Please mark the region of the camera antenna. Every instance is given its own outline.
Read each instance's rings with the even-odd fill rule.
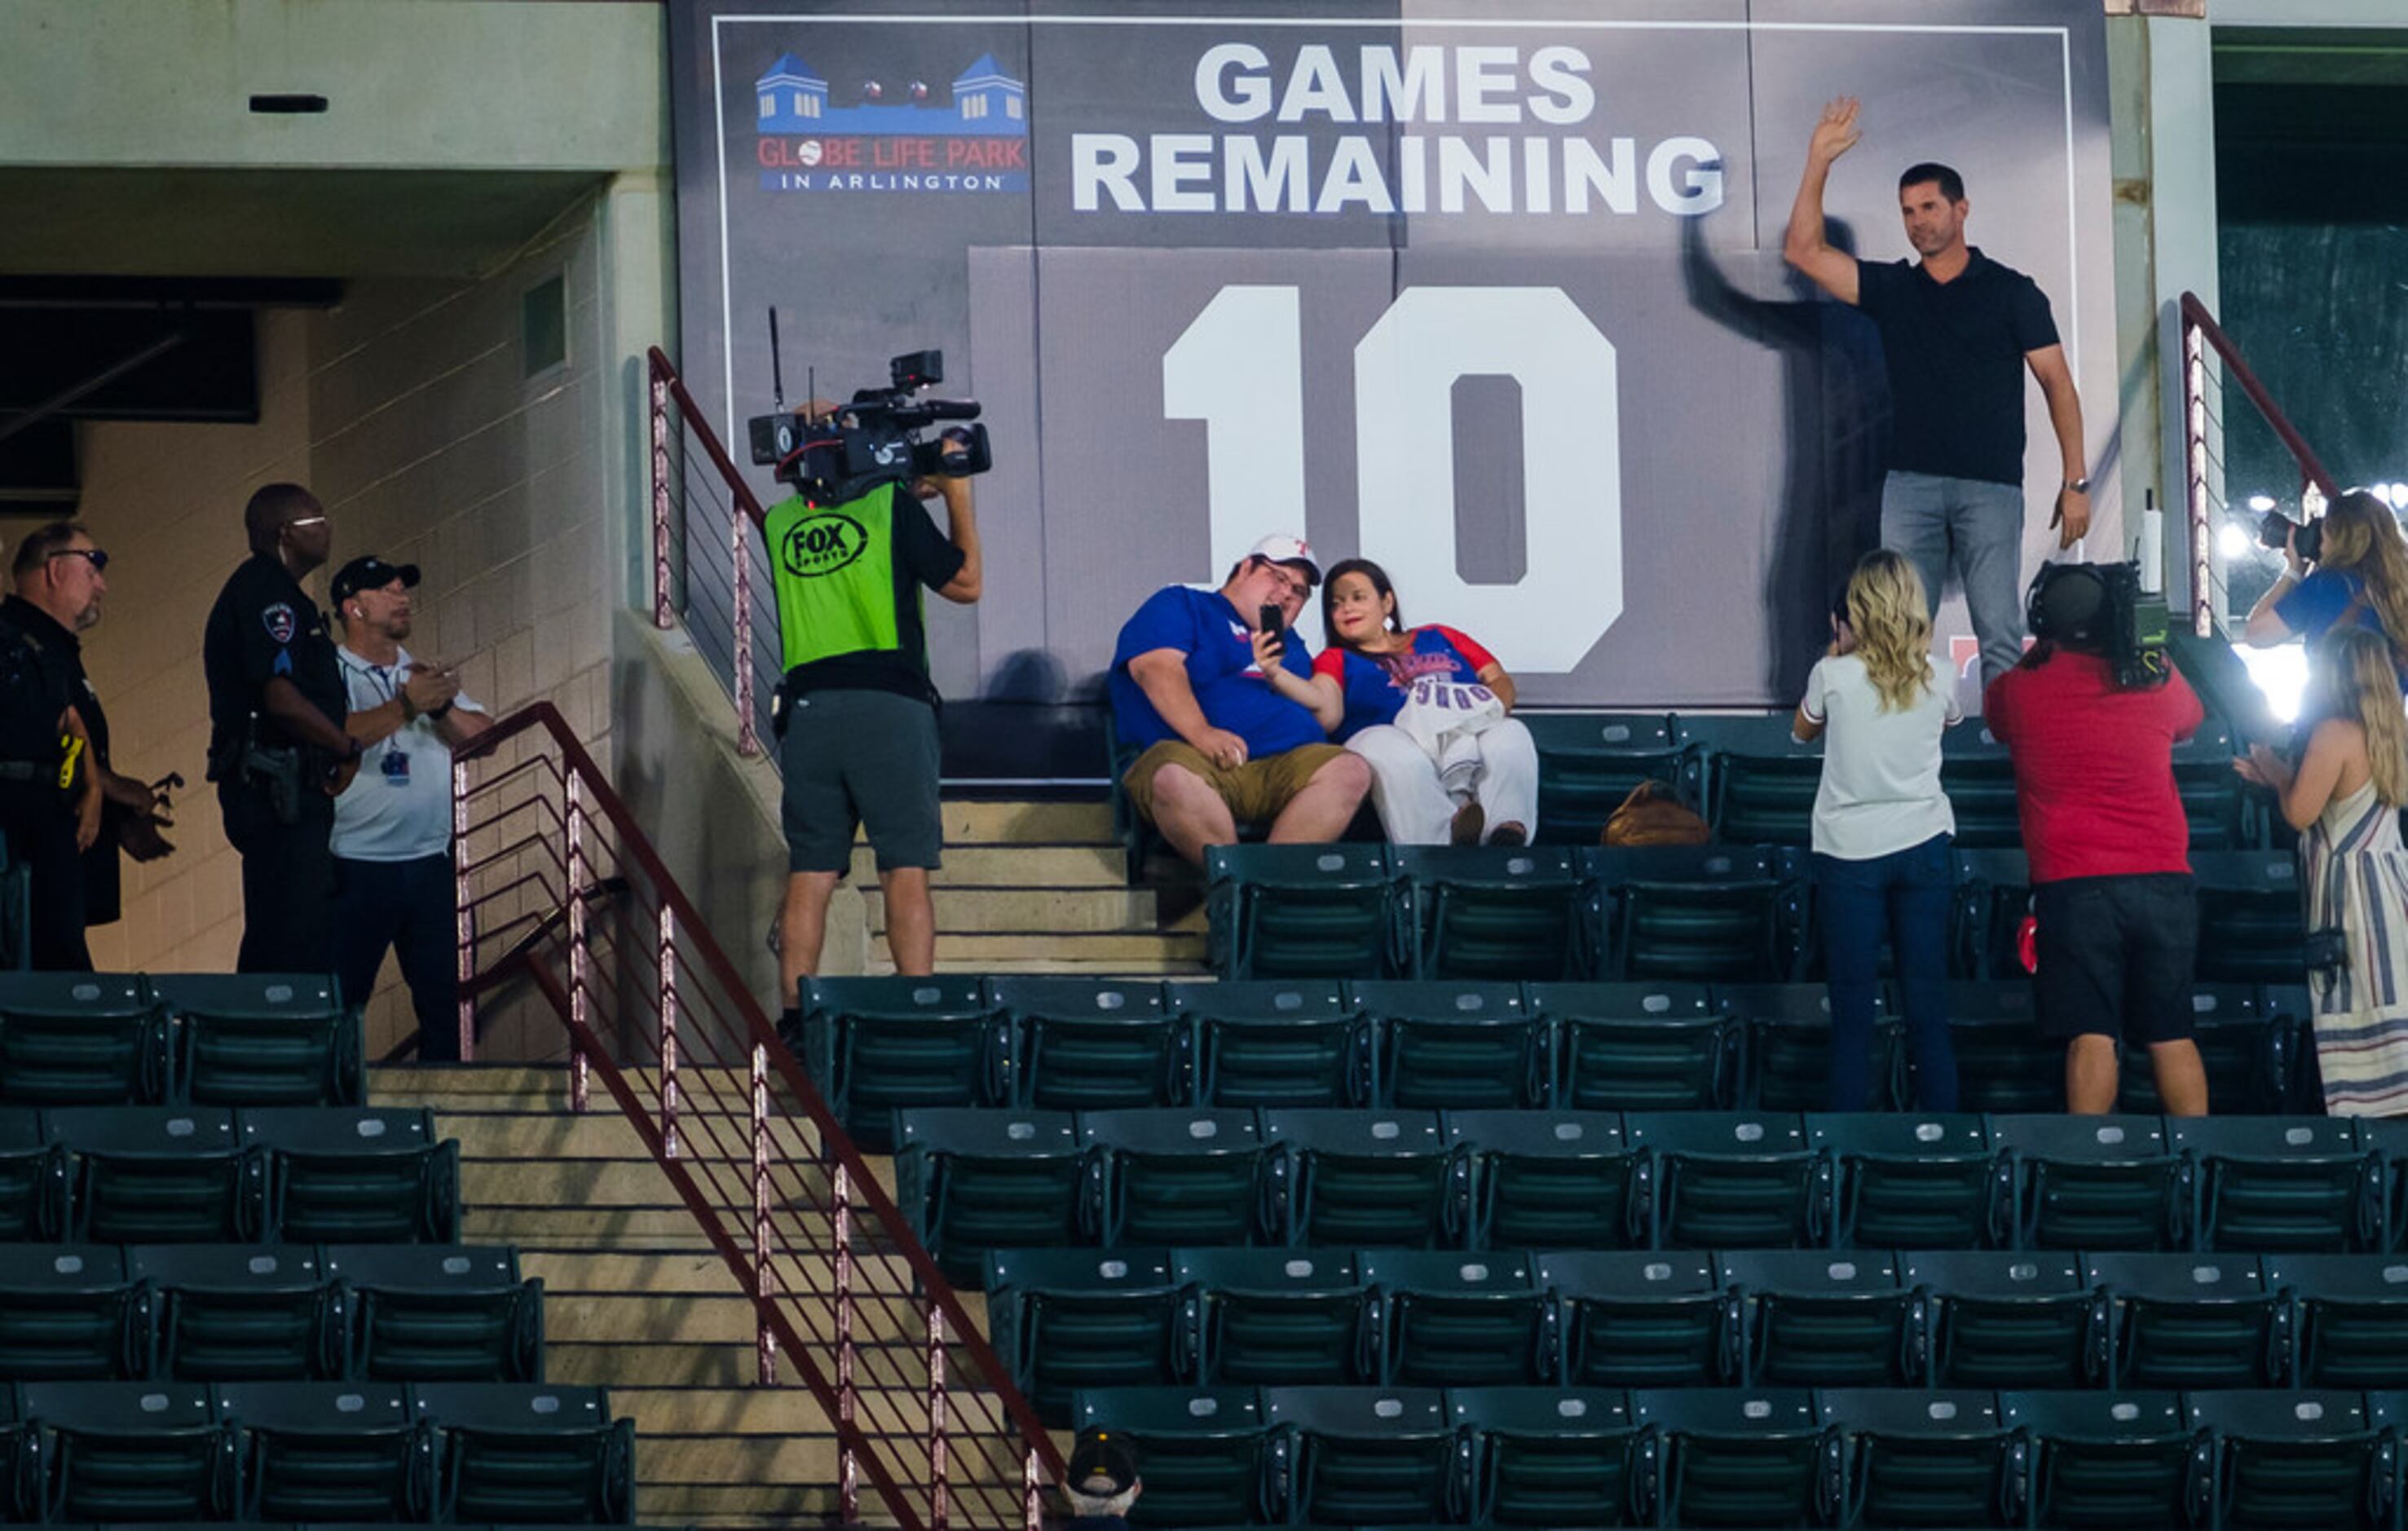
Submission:
[[[780,351],[779,329],[775,304],[768,307],[768,322],[773,379],[773,400],[776,413],[783,414],[785,409],[782,394],[782,377]]]

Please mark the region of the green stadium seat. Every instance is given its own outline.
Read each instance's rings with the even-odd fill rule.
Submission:
[[[2408,1120],[2367,1117],[2356,1120],[2361,1144],[2372,1153],[2381,1155],[2385,1167],[2386,1186],[2384,1192],[2385,1248],[2398,1252],[2408,1239]]]
[[[1469,1512],[1473,1486],[1440,1392],[1433,1388],[1354,1388],[1281,1387],[1263,1391],[1265,1420],[1294,1441],[1295,1511],[1301,1519],[1347,1525],[1392,1525],[1419,1522],[1461,1523]]]
[[[1393,857],[1407,892],[1399,918],[1410,950],[1410,971],[1427,980],[1563,980],[1585,977],[1585,886],[1579,851],[1560,846],[1482,847],[1398,847]]]
[[[2065,1110],[2066,1044],[2041,1036],[2032,981],[2019,973],[1988,980],[1951,983],[1949,990],[1949,1013],[1952,1045],[1957,1065],[1960,1109],[2002,1114],[2057,1113]]]
[[[1365,1252],[1358,1254],[1358,1272],[1378,1293],[1387,1325],[1387,1381],[1394,1385],[1418,1387],[1544,1385],[1561,1378],[1563,1347],[1556,1302],[1536,1281],[1536,1266],[1527,1252]]]
[[[1929,1368],[1930,1336],[1926,1295],[1902,1280],[1898,1261],[1886,1251],[1773,1251],[1727,1252],[1716,1258],[1717,1273],[1725,1288],[1740,1299],[1747,1338],[1746,1378],[1755,1386],[1915,1387],[1925,1385]]]
[[[170,1098],[169,1025],[165,1009],[139,976],[63,972],[0,971],[0,1104],[43,1108],[163,1104]]]
[[[1163,1109],[1080,1112],[1076,1123],[1082,1144],[1107,1157],[1109,1195],[1102,1241],[1111,1245],[1173,1246],[1249,1244],[1267,1237],[1266,1146],[1254,1113],[1246,1109]]]
[[[1683,714],[1675,719],[1679,736],[1691,751],[1693,779],[1701,777],[1706,817],[1721,841],[1732,845],[1804,846],[1810,844],[1812,812],[1822,777],[1821,743],[1800,744],[1794,738],[1791,714],[1713,717]]]
[[[246,1242],[260,1238],[266,1224],[264,1154],[241,1142],[232,1111],[222,1108],[79,1108],[44,1112],[45,1130],[72,1154],[75,1178],[71,1231],[79,1239],[99,1243]]]
[[[415,1415],[404,1387],[391,1381],[222,1383],[215,1391],[219,1417],[243,1439],[245,1519],[365,1524],[384,1521],[427,1521],[435,1514],[438,1487],[435,1430]]]
[[[1566,1250],[1645,1248],[1648,1242],[1647,1199],[1638,1193],[1640,1159],[1627,1143],[1618,1113],[1498,1110],[1443,1112],[1449,1142],[1474,1153],[1471,1243],[1474,1248]]]
[[[1933,1382],[1946,1388],[2071,1389],[2104,1385],[2112,1375],[2112,1314],[2108,1295],[2086,1281],[2077,1254],[2054,1252],[1930,1252],[1904,1255],[1903,1280],[1931,1295]]]
[[[128,1273],[122,1250],[114,1246],[0,1244],[0,1381],[106,1381],[140,1380],[153,1375],[157,1361],[156,1294],[147,1282]]]
[[[1272,1149],[1270,1170],[1281,1223],[1292,1243],[1326,1248],[1461,1248],[1469,1220],[1469,1154],[1447,1144],[1437,1112],[1418,1111],[1266,1110],[1262,1116],[1264,1133]]]
[[[1284,1504],[1272,1466],[1271,1437],[1257,1391],[1252,1387],[1082,1390],[1072,1397],[1071,1415],[1074,1428],[1108,1427],[1128,1438],[1141,1464],[1145,1485],[1129,1516],[1140,1527],[1183,1528],[1207,1524],[1282,1524],[1285,1520]]]
[[[2267,1527],[2312,1527],[2335,1531],[2379,1531],[2395,1524],[2400,1506],[2398,1434],[2371,1419],[2366,1395],[2354,1392],[2271,1390],[2192,1393],[2184,1396],[2186,1423],[2212,1434],[2217,1450],[2218,1524],[2232,1531],[2252,1531]]]
[[[1096,1245],[1103,1236],[1106,1204],[1103,1157],[1081,1145],[1070,1114],[929,1108],[899,1112],[895,1199],[951,1282],[971,1288],[982,1278],[984,1258],[991,1249]]]
[[[1952,918],[1951,971],[1959,980],[2028,983],[2019,949],[2020,925],[2030,910],[2031,881],[2028,859],[2021,849],[1969,849],[1960,841],[1955,852],[1956,889]]]
[[[1377,1097],[1376,1047],[1372,1023],[1349,1002],[1339,980],[1326,980],[1166,985],[1166,996],[1176,1012],[1193,1017],[1199,1040],[1198,1103],[1216,1107],[1266,1108],[1369,1106]]]
[[[1226,980],[1386,977],[1406,972],[1407,947],[1398,924],[1400,891],[1392,847],[1380,844],[1227,845],[1206,848],[1204,865],[1208,920],[1218,973]]]
[[[2384,1388],[2408,1376],[2408,1263],[2384,1256],[2310,1254],[2269,1254],[2261,1262],[2267,1284],[2287,1292],[2297,1316],[2297,1373],[2300,1386],[2323,1389]]]
[[[1600,848],[1583,853],[1586,868],[1598,890],[1601,929],[1599,977],[1625,981],[1778,982],[1795,977],[1798,917],[1796,888],[1775,851],[1762,847],[1696,847]]]
[[[1839,1524],[1845,1504],[1844,1454],[1841,1433],[1820,1422],[1812,1393],[1804,1389],[1724,1389],[1638,1390],[1632,1395],[1634,1417],[1642,1427],[1652,1427],[1663,1441],[1661,1522],[1671,1526],[1787,1526]]]
[[[895,1111],[909,1108],[1008,1106],[1015,1097],[1012,1023],[990,1002],[978,978],[939,976],[811,979],[801,984],[798,1059],[860,1149],[874,1153],[896,1152]]]
[[[186,974],[157,977],[152,980],[161,999],[179,1023],[178,1097],[195,1105],[248,1107],[358,1106],[366,1101],[363,1026],[356,1003],[347,1007],[329,975]]]
[[[1449,1416],[1458,1432],[1472,1435],[1478,1442],[1474,1467],[1476,1520],[1500,1527],[1625,1526],[1641,1524],[1643,1507],[1638,1502],[1649,1448],[1632,1420],[1627,1393],[1614,1388],[1456,1387],[1445,1391]]]
[[[1384,1342],[1369,1282],[1360,1276],[1353,1254],[1343,1251],[1204,1249],[1175,1252],[1175,1273],[1181,1284],[1199,1294],[1203,1380],[1213,1386],[1262,1382],[1337,1385],[1379,1381],[1384,1363]]]
[[[2277,1034],[2275,1043],[2283,1057],[2283,1077],[2279,1082],[2282,1096],[2269,1109],[2293,1114],[2317,1114],[2326,1109],[2313,1025],[2313,1001],[2304,983],[2266,985],[2257,991],[2259,1009],[2268,1025]],[[2211,1093],[2211,1109],[2221,1109]]]
[[[1526,991],[1533,1010],[1555,1025],[1562,1073],[1555,1098],[1566,1109],[1586,1111],[1727,1109],[1738,1105],[1744,1033],[1734,1019],[1717,1008],[1705,984],[1684,982],[1600,983],[1531,984]]]
[[[185,1381],[339,1381],[350,1375],[351,1343],[348,1295],[337,1286],[314,1246],[155,1245],[136,1247],[128,1252],[129,1272],[150,1282],[160,1292],[163,1373]]]
[[[439,1517],[451,1523],[503,1523],[552,1524],[632,1524],[635,1495],[634,1434],[631,1420],[612,1420],[605,1389],[564,1388],[529,1384],[418,1383],[408,1393],[419,1418],[432,1423],[440,1434],[441,1487]]]
[[[1835,1165],[1837,1195],[1831,1234],[1834,1248],[1977,1249],[1997,1246],[2012,1234],[2013,1192],[2000,1174],[1985,1118],[1968,1113],[1808,1114],[1805,1119],[1809,1145],[1829,1155]]]
[[[2291,1386],[2294,1364],[2290,1305],[2286,1295],[2263,1278],[2257,1257],[2226,1253],[2157,1254],[2101,1253],[2084,1256],[2085,1279],[2108,1292],[2116,1313],[2114,1385],[2145,1389],[2271,1388]]]
[[[30,961],[30,867],[22,862],[12,862],[6,843],[0,843],[0,971],[24,970]]]
[[[1166,1005],[1160,983],[1117,979],[1014,977],[991,980],[987,998],[1020,1028],[1022,1104],[1044,1110],[1087,1110],[1183,1105],[1194,1099],[1193,1027]]]
[[[37,1523],[43,1513],[46,1468],[37,1430],[29,1424],[19,1409],[15,1387],[0,1385],[0,1521],[21,1524]],[[0,846],[0,869],[5,869],[6,846]]]
[[[1955,823],[1954,843],[1958,850],[2018,849],[2021,844],[2021,826],[2011,755],[1980,718],[1970,718],[1944,730],[1942,738],[1941,785],[1949,801]]]
[[[2160,1117],[2006,1115],[1992,1118],[1992,1139],[2015,1175],[2021,1247],[2037,1249],[2152,1251],[2185,1249],[2191,1235],[2193,1176],[2169,1139]]]
[[[2289,985],[2305,982],[2305,936],[2297,857],[2289,851],[2193,852],[2191,857],[2199,909],[2198,952],[2195,975],[2199,982]]]
[[[1627,1113],[1624,1123],[1633,1147],[1647,1153],[1655,1183],[1654,1226],[1657,1247],[1667,1249],[1761,1249],[1818,1247],[1827,1243],[1832,1210],[1832,1162],[1807,1141],[1802,1117],[1795,1113],[1738,1112]]]
[[[2197,1239],[2201,1249],[2256,1252],[2339,1252],[2380,1249],[2383,1237],[2383,1157],[2361,1146],[2355,1123],[2345,1119],[2319,1117],[2207,1117],[2167,1120],[2172,1145],[2196,1162],[2200,1209]]]
[[[68,1159],[64,1147],[45,1138],[37,1113],[27,1109],[0,1108],[0,1242],[37,1242],[54,1240],[64,1233],[68,1216]]]
[[[358,1318],[353,1376],[389,1382],[442,1381],[541,1382],[544,1376],[544,1298],[541,1280],[521,1278],[516,1250],[505,1247],[365,1245],[328,1245],[323,1252],[327,1273],[348,1288]]]
[[[2272,1114],[2286,1110],[2320,1114],[2321,1099],[2300,1107],[2288,1104],[2301,1035],[2299,1028],[2270,1009],[2267,991],[2254,985],[2200,983],[2193,990],[2194,1032],[2207,1079],[2211,1112],[2217,1117]],[[2127,1049],[2117,1109],[2131,1114],[2156,1114],[2164,1109],[2145,1056]]]
[[[1549,1025],[1530,1009],[1518,983],[1435,979],[1406,982],[1361,982],[1348,986],[1352,1004],[1372,1017],[1382,1043],[1381,1076],[1387,1104],[1401,1109],[1497,1109],[1545,1106],[1551,1097],[1555,1067]]]
[[[2231,765],[2236,751],[2233,738],[2221,723],[2211,718],[2191,739],[2175,744],[2172,762],[2176,785],[2188,823],[2191,853],[2248,847],[2264,842],[2255,837],[2250,821],[2248,794]]]
[[[43,1517],[54,1524],[221,1521],[236,1518],[241,1493],[236,1435],[218,1421],[207,1385],[174,1381],[28,1382],[22,1390],[22,1411],[45,1436],[50,1469]]]
[[[1713,987],[1715,1005],[1738,1018],[1745,1029],[1749,1107],[1767,1111],[1820,1111],[1829,1097],[1832,1035],[1828,990],[1822,984],[1718,984]],[[1872,1110],[1896,1109],[1905,1070],[1901,1027],[1884,996],[1878,996],[1870,1072],[1873,1084]]]
[[[2001,1420],[2031,1440],[2031,1522],[2033,1525],[2096,1531],[2130,1531],[2139,1527],[2210,1526],[2215,1523],[2214,1465],[2212,1441],[2186,1421],[2179,1395],[2170,1392],[2008,1391],[2000,1395]]]
[[[1823,1420],[1844,1433],[1848,1458],[1846,1474],[1850,1510],[1845,1524],[1867,1527],[2021,1527],[2025,1525],[2026,1454],[2001,1418],[1997,1394],[1986,1391],[1914,1391],[1841,1388],[1819,1391],[1816,1401]]]
[[[1543,845],[1596,846],[1611,815],[1641,782],[1652,780],[1675,789],[1681,780],[1684,751],[1674,737],[1673,721],[1668,715],[1579,712],[1548,713],[1516,709],[1515,715],[1529,729],[1537,747],[1540,764],[1537,837]]]
[[[1068,1418],[1073,1393],[1096,1388],[1176,1385],[1192,1380],[1198,1372],[1196,1301],[1176,1278],[1168,1249],[1110,1249],[1106,1250],[997,1250],[988,1254],[985,1272],[988,1320],[994,1347],[1042,1419],[1057,1425]]]
[[[458,1141],[438,1137],[432,1111],[421,1107],[243,1109],[237,1119],[244,1146],[268,1155],[269,1223],[275,1237],[286,1242],[448,1243],[457,1240],[461,1215]]]
[[[1565,1309],[1567,1382],[1575,1387],[1713,1386],[1737,1381],[1742,1376],[1744,1338],[1737,1302],[1727,1296],[1705,1252],[1553,1252],[1539,1255],[1538,1281],[1559,1296]]]

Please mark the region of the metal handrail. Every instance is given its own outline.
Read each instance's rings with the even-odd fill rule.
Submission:
[[[2314,487],[2329,502],[2340,491],[2315,453],[2246,364],[2238,348],[2194,293],[2185,292],[2178,302],[2182,329],[2186,508],[2188,526],[2193,628],[2203,638],[2214,634],[2214,510],[2211,505],[2207,356],[2212,351],[2299,465],[2302,484]]]
[[[776,1381],[781,1353],[821,1405],[838,1439],[839,1519],[857,1521],[863,1481],[904,1531],[959,1525],[1039,1527],[1041,1483],[1061,1479],[1060,1454],[993,1350],[590,753],[548,702],[511,714],[452,756],[465,1012],[508,980],[525,978],[567,1033],[570,1107],[583,1112],[596,1077],[753,1305],[761,1381]],[[518,759],[481,780],[474,763],[509,752]],[[474,1057],[474,1023],[464,1019],[464,1057]]]
[[[738,754],[749,757],[761,752],[753,697],[752,642],[753,616],[746,528],[766,534],[766,512],[706,419],[696,407],[670,360],[657,346],[648,350],[653,563],[653,620],[656,627],[666,631],[677,623],[671,571],[676,561],[674,484],[679,481],[672,451],[671,404],[728,492],[729,510],[726,533],[731,559],[733,650],[731,688],[736,709]]]

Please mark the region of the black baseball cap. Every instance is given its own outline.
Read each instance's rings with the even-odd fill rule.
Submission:
[[[1108,1430],[1092,1427],[1080,1433],[1067,1465],[1065,1486],[1070,1492],[1093,1498],[1109,1499],[1126,1492],[1139,1481],[1135,1453],[1124,1438]]]
[[[375,554],[366,554],[350,561],[334,576],[330,587],[332,599],[337,605],[362,590],[381,588],[398,578],[407,589],[414,587],[421,581],[421,571],[416,565],[393,565]]]

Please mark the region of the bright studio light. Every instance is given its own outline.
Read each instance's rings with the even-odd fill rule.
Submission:
[[[2251,510],[2262,513],[2274,509],[2277,503],[2273,497],[2263,494],[2250,495],[2247,504]]]
[[[2307,652],[2300,644],[2286,644],[2263,650],[2236,643],[2234,649],[2254,683],[2265,696],[2271,712],[2278,721],[2288,723],[2298,720],[2307,682]]]
[[[2226,522],[2219,529],[2217,536],[2217,547],[2220,557],[2227,562],[2234,562],[2248,556],[2252,544],[2251,537],[2243,528],[2232,522]]]

